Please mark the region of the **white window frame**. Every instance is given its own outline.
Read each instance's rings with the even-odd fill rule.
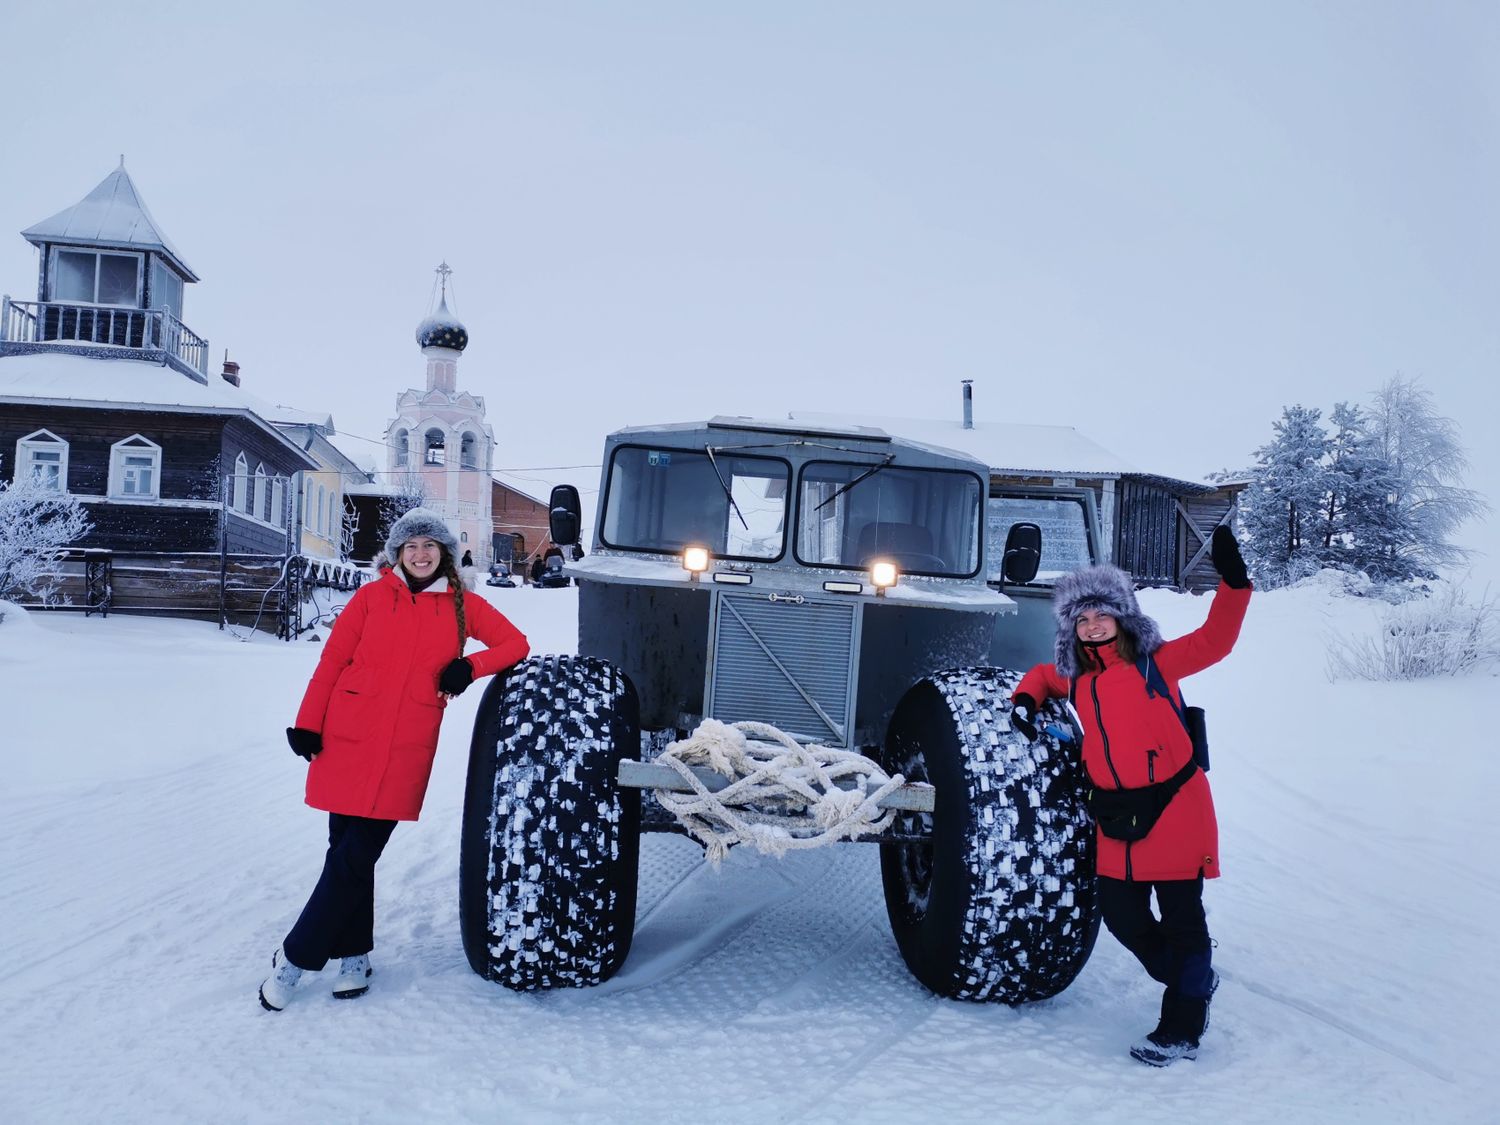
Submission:
[[[273,478],[271,486],[271,522],[278,528],[285,528],[285,490],[283,478],[279,475]]]
[[[320,481],[318,485],[318,497],[316,507],[316,521],[314,529],[317,534],[326,538],[326,517],[327,513],[326,504],[327,489]]]
[[[145,254],[113,249],[96,249],[91,247],[65,246],[51,247],[48,276],[48,300],[54,303],[95,306],[109,308],[140,308],[145,283],[144,270]],[[136,264],[135,301],[129,303],[98,302],[99,270],[99,257],[106,254],[111,256],[134,259]],[[58,257],[62,253],[92,255],[95,259],[93,294],[95,300],[83,300],[56,297]]]
[[[40,429],[17,440],[15,480],[19,482],[36,477],[37,464],[33,459],[33,453],[53,452],[61,454],[57,463],[58,472],[55,491],[68,493],[67,479],[68,475],[69,443],[48,430]],[[50,465],[50,461],[40,463]]]
[[[236,511],[245,512],[248,500],[249,486],[249,470],[247,460],[243,452],[237,454],[234,465],[233,483],[230,507]]]
[[[336,543],[341,531],[341,507],[337,490],[330,489],[328,500],[328,538]]]
[[[161,484],[162,447],[137,433],[111,446],[108,478],[108,494],[111,499],[132,500],[155,500],[160,498]],[[151,458],[151,489],[143,492],[129,492],[125,490],[130,474],[125,463],[126,456],[146,456]]]
[[[269,483],[264,463],[259,462],[254,472],[253,507],[250,514],[265,522],[269,522],[269,515],[266,505],[269,498]]]

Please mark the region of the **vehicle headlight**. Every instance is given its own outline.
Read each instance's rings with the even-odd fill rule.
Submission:
[[[876,589],[877,596],[883,594],[886,588],[893,586],[897,581],[899,574],[897,567],[893,562],[886,560],[877,560],[871,563],[870,573],[871,581]]]
[[[710,554],[707,548],[702,546],[689,546],[684,549],[682,560],[682,565],[692,576],[696,580],[697,576],[708,569]]]

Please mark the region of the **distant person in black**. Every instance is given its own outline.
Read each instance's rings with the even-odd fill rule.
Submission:
[[[471,567],[474,565],[471,550],[465,550],[460,565],[463,567]]]
[[[545,565],[543,555],[537,555],[534,558],[530,571],[531,580],[534,584],[537,583],[545,572]]]

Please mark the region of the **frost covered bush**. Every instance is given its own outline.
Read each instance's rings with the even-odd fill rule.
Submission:
[[[1383,611],[1379,633],[1372,637],[1336,638],[1329,644],[1328,667],[1330,679],[1405,680],[1464,674],[1500,658],[1500,632],[1497,633],[1494,600],[1487,595],[1471,605],[1462,586],[1445,582],[1434,596],[1406,601]]]
[[[92,525],[77,498],[25,480],[0,483],[0,599],[15,599],[27,594],[48,603],[54,596],[62,549],[88,532]]]

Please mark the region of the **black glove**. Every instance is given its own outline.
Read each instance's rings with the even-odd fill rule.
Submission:
[[[1030,742],[1035,741],[1039,735],[1035,723],[1038,707],[1037,703],[1029,694],[1021,693],[1014,697],[1010,725]]]
[[[439,688],[444,695],[459,696],[473,682],[473,668],[465,658],[457,658],[449,663],[440,675]]]
[[[309,762],[322,750],[322,737],[320,733],[302,728],[288,727],[286,731],[287,740],[293,752]]]
[[[1235,589],[1245,589],[1251,586],[1244,560],[1240,552],[1236,538],[1227,526],[1222,525],[1216,528],[1212,536],[1210,556],[1213,567],[1228,586]]]

